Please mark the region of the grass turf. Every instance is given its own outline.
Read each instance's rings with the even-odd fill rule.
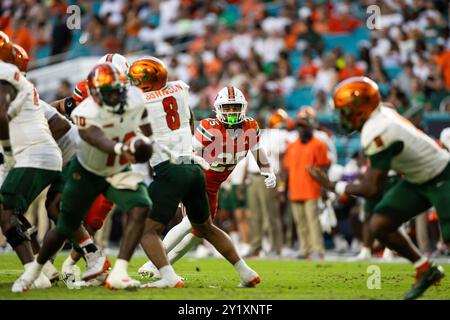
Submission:
[[[70,290],[61,282],[46,290],[34,290],[21,294],[15,294],[10,291],[12,283],[22,272],[22,267],[14,254],[0,254],[0,300],[21,299],[63,300],[70,299],[80,300],[87,299],[98,299],[102,300],[119,299],[135,300],[140,299],[178,300],[193,299],[238,299],[242,300],[279,299],[287,300],[300,299],[402,299],[403,295],[410,287],[413,281],[414,272],[410,265],[401,263],[390,264],[378,263],[315,262],[305,261],[248,260],[248,264],[260,274],[263,282],[255,288],[248,288],[242,289],[236,288],[239,279],[233,268],[224,260],[218,259],[182,259],[175,266],[177,273],[185,278],[185,288],[163,289],[139,289],[133,292],[108,290],[104,287],[93,287]],[[450,299],[450,281],[444,277],[441,286],[434,286],[425,293],[422,299]],[[367,271],[368,265],[378,265],[381,271],[381,289],[367,289],[367,280],[370,275]],[[144,257],[134,257],[129,266],[129,274],[138,279],[137,270],[145,261]],[[56,260],[56,265],[59,270],[64,256],[60,255]],[[446,273],[450,273],[450,265],[446,264],[444,268]]]

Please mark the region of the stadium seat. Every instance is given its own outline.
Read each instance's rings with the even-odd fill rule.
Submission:
[[[311,105],[315,97],[313,88],[308,86],[307,86],[294,90],[286,99],[287,110],[297,110],[300,106],[305,105]]]

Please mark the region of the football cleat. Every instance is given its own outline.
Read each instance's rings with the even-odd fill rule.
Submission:
[[[59,273],[51,261],[47,261],[44,265],[43,269],[42,270],[43,274],[49,279],[51,283],[58,281],[59,281]]]
[[[51,287],[51,283],[49,279],[41,272],[36,279],[33,282],[29,281],[30,277],[33,278],[26,270],[14,283],[11,290],[12,292],[17,293],[25,292],[31,289],[44,289],[49,288]]]
[[[366,248],[362,248],[360,252],[357,256],[349,258],[350,263],[351,262],[366,261],[370,261],[372,256],[370,249]]]
[[[240,288],[247,288],[254,287],[261,282],[260,276],[254,271],[252,269],[251,272],[250,272],[246,275],[243,277],[241,274],[241,281],[239,285],[237,286]]]
[[[11,290],[14,293],[19,293],[29,291],[27,290],[31,289],[32,284],[24,279],[22,278],[18,278],[14,283]]]
[[[142,278],[150,278],[154,277],[156,279],[161,279],[161,277],[159,271],[150,260],[144,264],[144,265],[139,268],[138,273]]]
[[[85,256],[87,263],[87,270],[82,276],[82,281],[88,281],[94,279],[98,277],[104,277],[106,279],[105,273],[111,268],[111,264],[107,256],[104,256],[100,250],[93,253],[89,253]]]
[[[111,273],[107,278],[105,284],[105,286],[109,289],[120,289],[133,290],[138,288],[142,286],[141,285],[140,282],[128,276],[128,274],[124,273],[119,274],[119,273],[113,274],[115,273]]]
[[[184,287],[184,283],[180,277],[175,278],[177,279],[169,280],[165,278],[164,278],[154,282],[148,283],[142,285],[141,288],[180,288]]]
[[[421,296],[430,286],[434,284],[438,284],[445,275],[443,267],[432,264],[428,269],[423,272],[417,272],[416,277],[416,282],[409,291],[405,294],[404,299],[407,300],[412,300],[417,298]]]

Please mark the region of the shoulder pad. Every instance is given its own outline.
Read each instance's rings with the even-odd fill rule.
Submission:
[[[23,76],[20,72],[20,71],[15,65],[7,63],[0,61],[0,80],[2,80],[7,82],[14,86],[17,90],[20,90],[20,81],[22,80]]]
[[[97,123],[97,119],[99,115],[99,108],[95,102],[89,97],[79,104],[77,108],[74,109],[71,115],[71,118],[79,128],[86,129],[92,125],[100,127],[102,126]]]
[[[396,115],[394,110],[382,107],[378,113],[367,121],[363,128],[361,135],[361,145],[367,155],[372,155],[384,150],[397,140],[398,142],[398,128],[397,123],[393,120]]]
[[[141,108],[145,108],[145,102],[146,102],[144,94],[140,89],[134,86],[130,86],[128,89],[127,96],[127,102],[128,106],[130,109]]]
[[[206,119],[202,119],[199,124],[205,129],[214,128],[222,128],[223,126],[222,122],[219,119],[215,118],[204,118]]]
[[[90,95],[88,93],[87,80],[82,80],[84,81],[81,81],[77,84],[72,93],[72,98],[78,103],[80,103]]]
[[[188,90],[189,90],[190,86],[183,81],[182,80],[179,80],[171,82],[174,84],[180,85],[183,89]]]

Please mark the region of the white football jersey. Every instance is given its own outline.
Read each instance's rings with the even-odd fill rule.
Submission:
[[[132,86],[128,88],[126,112],[121,115],[112,113],[101,107],[90,97],[86,99],[73,111],[71,116],[74,121],[80,130],[86,129],[91,126],[95,126],[101,129],[108,138],[115,141],[124,143],[135,135],[140,125],[148,124],[148,117],[143,118],[143,114],[145,110],[145,103],[143,93],[136,87]],[[121,171],[130,164],[125,157],[112,154],[108,154],[89,144],[80,137],[77,149],[77,158],[81,165],[87,170],[97,175],[106,177],[111,176]]]
[[[403,142],[403,150],[391,160],[391,168],[398,173],[403,175],[406,180],[412,183],[419,184],[429,181],[443,171],[450,161],[450,156],[448,152],[443,149],[432,139],[413,125],[391,108],[382,105],[373,112],[368,121],[364,124],[361,134],[361,143],[366,155],[370,156],[379,153],[398,141]]]
[[[78,130],[76,126],[72,123],[64,118],[65,121],[70,124],[71,127],[69,131],[63,136],[56,141],[61,151],[63,160],[63,168],[72,160],[76,153],[76,148],[79,137]],[[39,102],[44,111],[45,117],[48,121],[56,115],[58,114],[58,111],[50,105],[41,99]]]
[[[24,77],[16,66],[2,62],[0,62],[0,79],[12,84],[17,90],[17,96],[10,104],[8,110],[8,115],[10,118],[9,126],[10,138],[14,157],[16,162],[15,167],[35,168],[56,171],[61,171],[62,167],[62,157],[59,149],[50,132],[42,107],[40,106],[38,93],[33,84]]]
[[[176,81],[172,82],[168,82],[166,86],[160,90],[144,93],[150,122],[152,127],[153,136],[157,145],[161,145],[166,147],[174,153],[180,155],[187,155],[193,153],[192,136],[190,125],[189,92],[189,86],[182,81]],[[153,167],[162,162],[171,158],[159,148],[154,148],[154,152],[150,161],[150,163]]]

